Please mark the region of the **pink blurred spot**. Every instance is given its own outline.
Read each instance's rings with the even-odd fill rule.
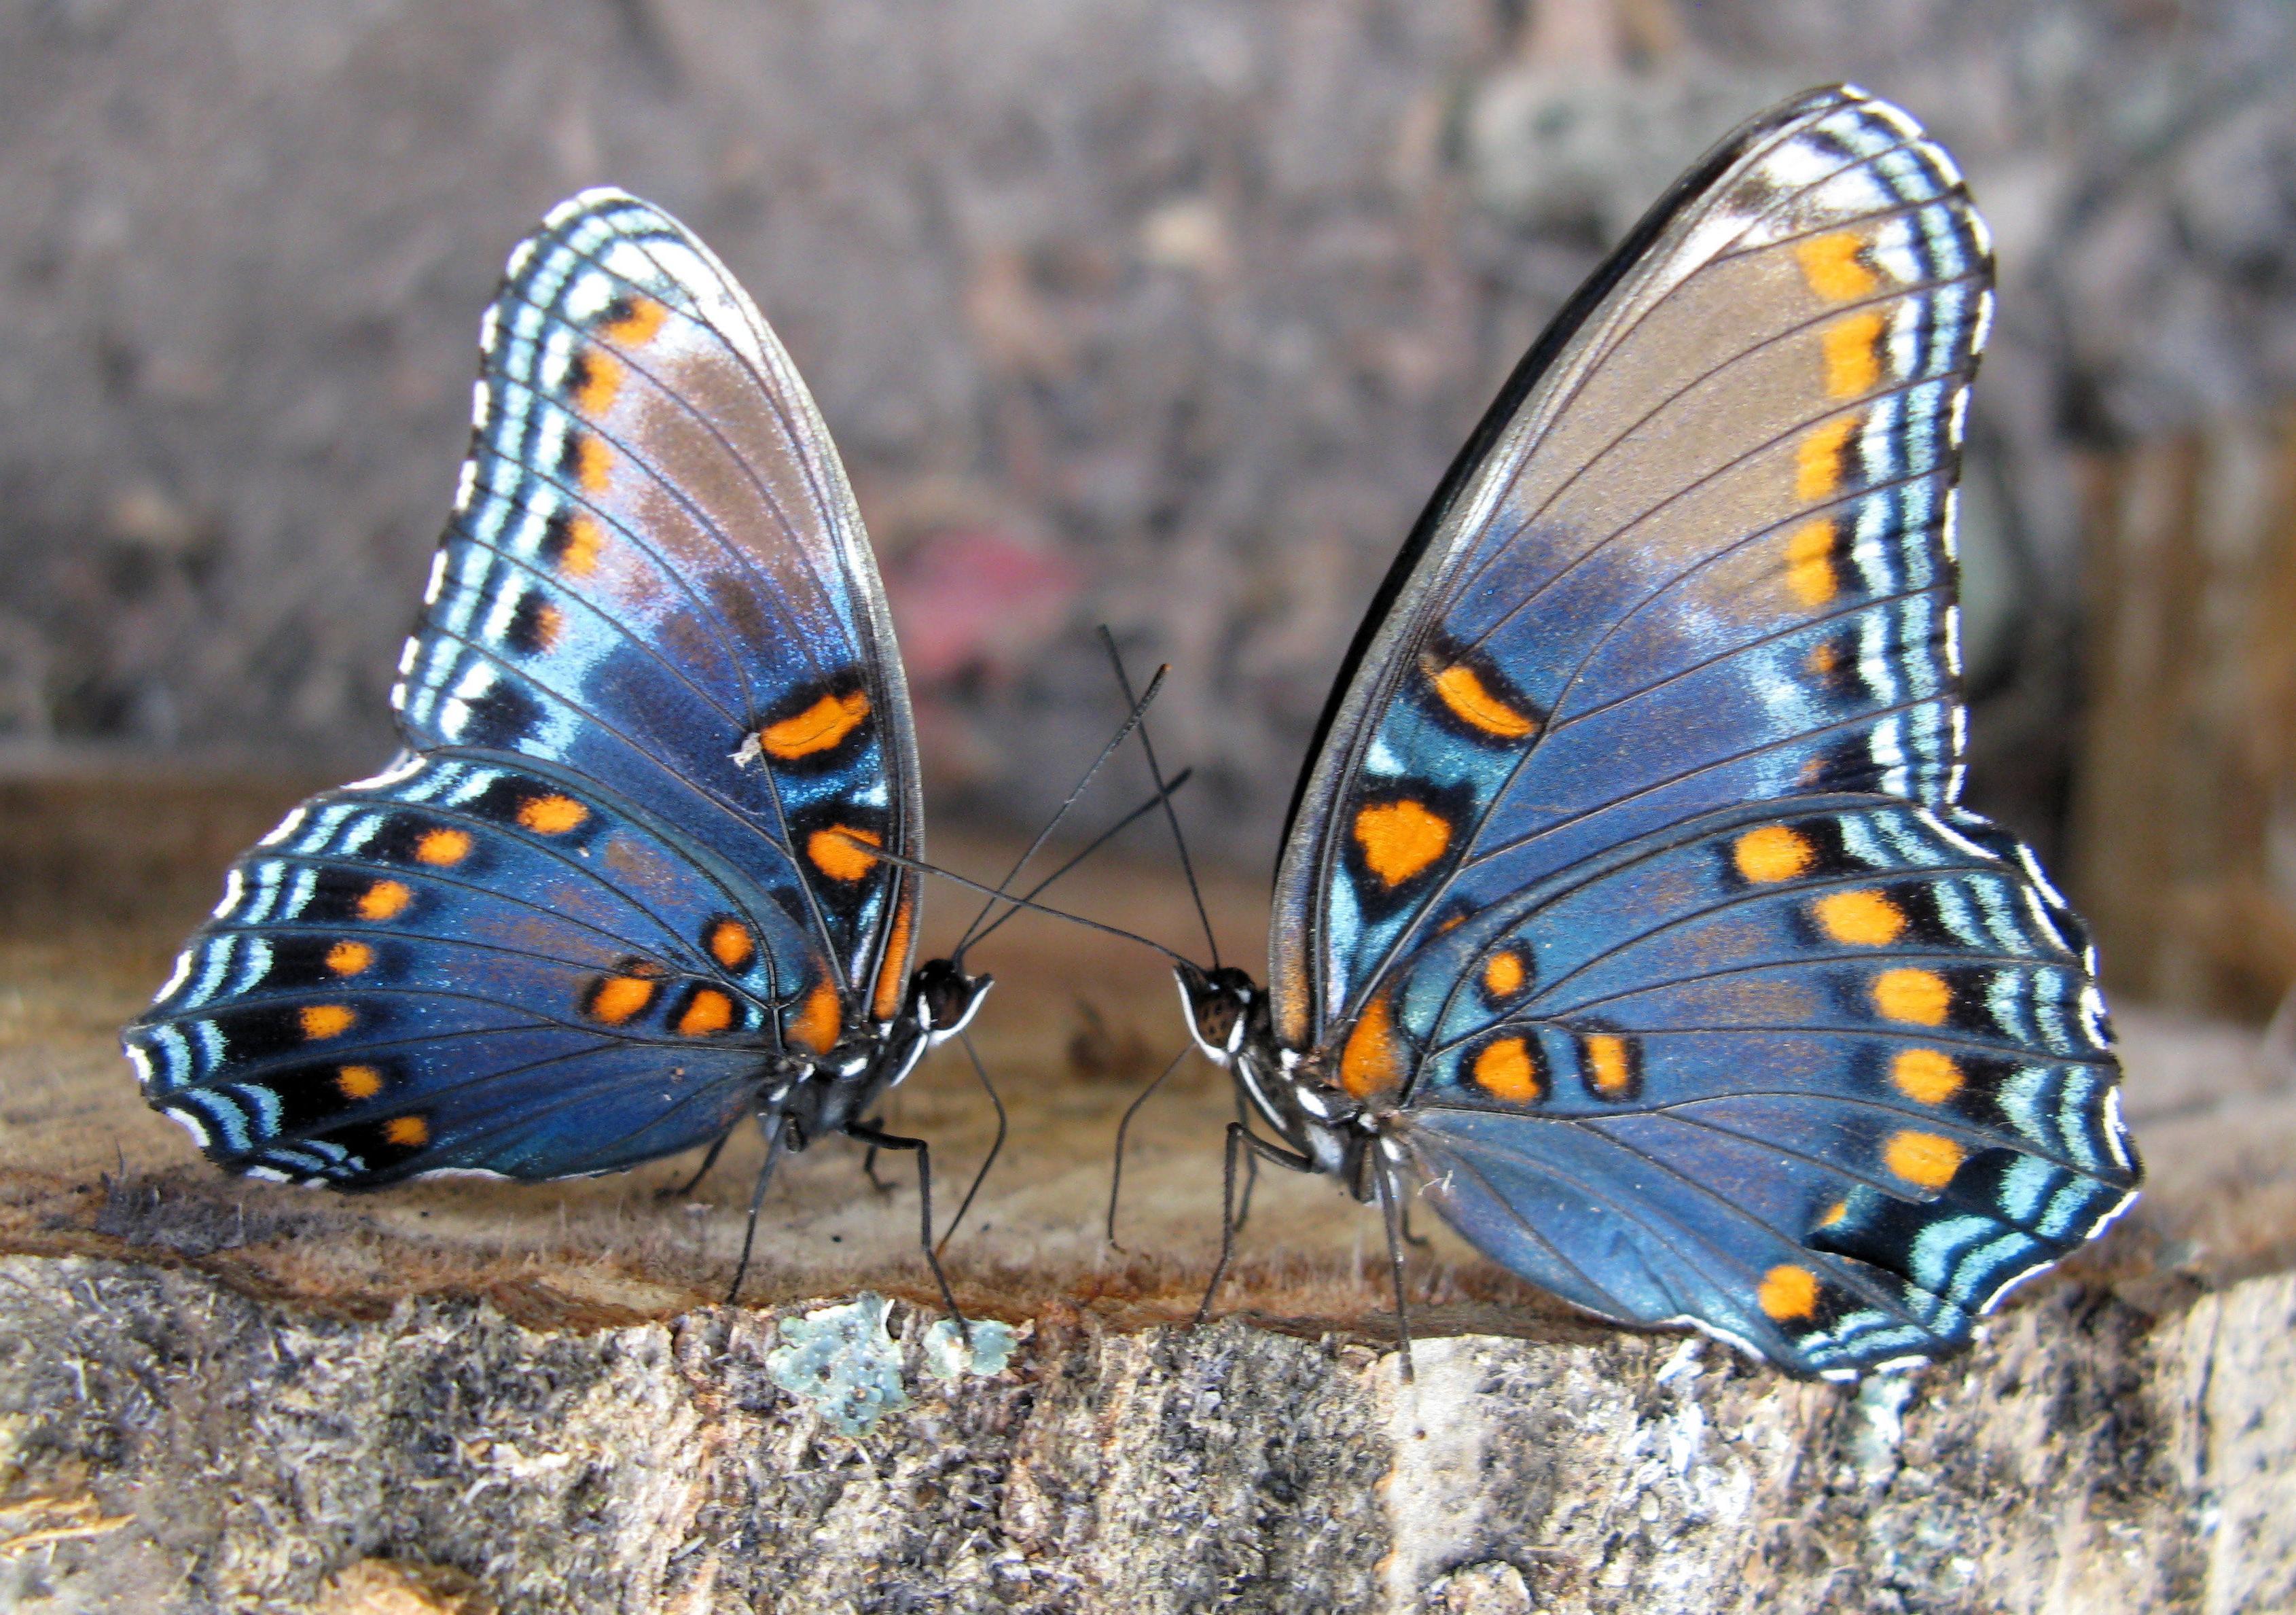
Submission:
[[[914,685],[944,685],[972,674],[1002,680],[1019,671],[1037,648],[1063,627],[1084,580],[1078,569],[1062,557],[989,527],[941,529],[927,536],[889,570],[885,580],[906,673]]]

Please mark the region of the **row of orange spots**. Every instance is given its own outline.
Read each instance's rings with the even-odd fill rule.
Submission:
[[[1764,1314],[1775,1321],[1785,1322],[1810,1317],[1816,1310],[1819,1289],[1816,1275],[1805,1267],[1783,1263],[1768,1270],[1757,1290],[1757,1301]]]
[[[647,1010],[659,988],[659,974],[631,973],[604,978],[593,990],[586,1009],[590,1017],[611,1026],[622,1026]]]
[[[1880,344],[1886,324],[1881,312],[1868,309],[1829,324],[1822,336],[1826,393],[1836,399],[1859,397],[1872,389],[1880,378]]]
[[[603,439],[587,432],[577,436],[572,443],[573,470],[578,487],[586,494],[603,493],[610,481],[612,465],[612,453]]]
[[[1734,862],[1742,878],[1754,883],[1773,883],[1797,878],[1816,863],[1816,850],[1804,834],[1788,826],[1773,824],[1758,827],[1738,837],[1734,845]]]
[[[767,754],[779,760],[791,761],[839,746],[865,718],[871,709],[867,693],[857,688],[843,695],[824,694],[801,712],[760,729],[758,735],[759,745]]]
[[[1523,1037],[1505,1037],[1484,1045],[1475,1055],[1471,1072],[1474,1082],[1495,1098],[1512,1103],[1532,1103],[1545,1096],[1545,1082],[1533,1049]]]
[[[914,892],[904,889],[890,921],[873,996],[872,1007],[873,1019],[882,1021],[890,1020],[899,1011],[906,986],[912,944],[915,904]]]
[[[416,861],[434,866],[450,866],[459,863],[470,854],[473,842],[470,832],[460,829],[442,827],[427,831],[419,839],[414,848]]]
[[[1883,1156],[1889,1169],[1900,1177],[1925,1190],[1940,1191],[1950,1182],[1965,1157],[1965,1149],[1955,1140],[1935,1134],[1909,1130],[1894,1133],[1884,1144]]]
[[[405,883],[392,879],[384,878],[374,881],[357,899],[356,909],[360,918],[373,922],[385,921],[395,917],[405,910],[412,901],[412,891]]]
[[[349,1005],[324,1004],[305,1006],[298,1012],[301,1033],[307,1041],[322,1041],[340,1036],[356,1023],[357,1014]]]
[[[627,309],[598,327],[601,334],[619,346],[639,346],[650,341],[660,330],[668,311],[662,303],[652,298],[634,295],[625,299]]]
[[[715,988],[704,988],[695,993],[680,1016],[676,1029],[679,1035],[688,1037],[707,1037],[726,1029],[735,1019],[734,1005],[727,995]]]
[[[360,1102],[372,1098],[380,1092],[383,1085],[382,1073],[374,1066],[364,1064],[344,1064],[338,1069],[334,1084],[338,1091],[347,1101]]]
[[[1496,951],[1486,961],[1482,973],[1482,984],[1487,996],[1493,1001],[1503,1001],[1512,997],[1522,989],[1529,976],[1521,955],[1511,948]]]
[[[589,817],[589,810],[581,803],[565,795],[554,793],[526,798],[518,807],[516,816],[521,826],[537,834],[554,835],[566,833],[580,826]]]
[[[1589,1083],[1597,1093],[1607,1098],[1622,1098],[1632,1094],[1634,1077],[1627,1039],[1612,1034],[1587,1036],[1584,1041]]]
[[[579,358],[580,380],[573,396],[576,405],[583,413],[594,418],[606,413],[620,386],[624,374],[622,364],[603,349],[594,347],[585,349]]]
[[[826,1055],[836,1045],[842,1028],[842,1008],[840,996],[833,986],[825,980],[811,989],[796,1015],[786,1023],[786,1036],[791,1043],[815,1054]]]
[[[325,956],[325,966],[335,975],[347,977],[363,972],[372,965],[375,955],[373,948],[366,943],[348,939],[336,942],[329,949]]]
[[[1902,907],[1881,891],[1863,889],[1830,893],[1816,901],[1812,909],[1821,929],[1833,940],[1849,945],[1883,947],[1897,941],[1905,932],[1908,922]]]
[[[1480,732],[1502,739],[1521,739],[1533,734],[1539,726],[1537,719],[1514,709],[1492,693],[1474,668],[1462,662],[1438,668],[1424,660],[1422,665],[1439,699],[1452,714]]]
[[[1855,232],[1842,231],[1810,237],[1799,243],[1794,251],[1806,282],[1816,294],[1830,301],[1843,302],[1871,295],[1882,283],[1874,272],[1861,258],[1866,242]]]
[[[1817,423],[1797,447],[1796,497],[1806,503],[1824,499],[1835,492],[1841,482],[1841,452],[1856,422],[1854,417],[1843,414]]]
[[[1388,996],[1383,993],[1372,998],[1359,1015],[1342,1046],[1339,1072],[1342,1087],[1359,1101],[1401,1086],[1403,1062]]]
[[[1874,980],[1871,992],[1877,1009],[1888,1020],[1933,1027],[1943,1025],[1952,1004],[1951,987],[1934,971],[1910,967],[1903,967],[1882,971]]]
[[[807,840],[807,855],[813,865],[831,879],[849,882],[863,879],[880,860],[868,848],[882,846],[881,834],[867,829],[843,825],[834,825],[813,832]]]
[[[392,1119],[384,1124],[383,1134],[386,1142],[396,1146],[410,1148],[422,1146],[429,1142],[430,1129],[427,1120],[420,1115],[408,1115]]]
[[[1797,601],[1805,607],[1815,608],[1829,603],[1839,593],[1839,583],[1833,562],[1837,531],[1832,519],[1820,517],[1802,524],[1789,536],[1786,545],[1787,583]]]
[[[1940,1105],[1952,1099],[1964,1085],[1964,1078],[1956,1060],[1933,1049],[1915,1047],[1901,1051],[1892,1061],[1890,1075],[1892,1083],[1902,1094],[1922,1104]]]
[[[1390,888],[1398,886],[1424,871],[1441,857],[1449,844],[1451,827],[1447,820],[1415,800],[1405,799],[1364,807],[1355,817],[1354,834],[1370,869]]]
[[[556,565],[561,571],[571,578],[586,578],[595,571],[603,543],[602,531],[595,519],[586,513],[576,513],[566,521],[563,541],[556,554]]]
[[[736,920],[720,919],[713,923],[707,935],[706,946],[712,957],[726,971],[737,973],[747,968],[755,955],[755,940],[749,930]]]

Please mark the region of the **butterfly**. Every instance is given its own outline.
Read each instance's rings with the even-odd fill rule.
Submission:
[[[382,774],[307,799],[229,870],[225,895],[123,1044],[151,1105],[184,1127],[215,1164],[250,1176],[356,1190],[455,1172],[537,1181],[611,1171],[715,1142],[755,1116],[775,1159],[833,1132],[918,1155],[929,1209],[929,1154],[866,1119],[927,1049],[964,1029],[991,984],[945,958],[913,969],[923,851],[918,760],[906,685],[884,595],[849,483],[816,406],[780,343],[724,265],[676,219],[619,191],[594,189],[562,203],[515,251],[483,324],[472,447],[390,698],[406,750]]]
[[[1963,779],[1953,496],[1968,388],[1993,313],[1989,238],[1950,159],[1903,111],[1848,86],[1805,93],[1735,130],[1667,193],[1531,348],[1445,479],[1388,575],[1345,660],[1297,790],[1275,880],[1268,986],[1234,968],[1178,967],[1184,1012],[1201,1052],[1233,1073],[1248,1119],[1229,1128],[1226,1270],[1238,1159],[1333,1175],[1386,1212],[1400,1308],[1398,1226],[1406,1184],[1489,1258],[1587,1311],[1636,1325],[1690,1325],[1802,1374],[1838,1378],[1924,1361],[1963,1345],[2001,1294],[2102,1230],[2133,1198],[2141,1170],[2120,1111],[2113,1042],[2086,930],[2022,844],[1958,803]]]

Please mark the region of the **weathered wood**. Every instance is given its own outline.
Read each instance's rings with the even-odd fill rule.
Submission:
[[[1413,1263],[1419,1380],[1398,1381],[1374,1217],[1319,1182],[1265,1177],[1221,1324],[1186,1326],[1213,1248],[1225,1081],[1189,1070],[1144,1112],[1128,1170],[1123,1255],[1098,1235],[1115,1117],[1179,1040],[1167,979],[1136,949],[1030,920],[998,935],[980,961],[1004,976],[980,1028],[1013,1117],[1013,1140],[950,1260],[966,1308],[1022,1330],[1009,1368],[946,1389],[918,1358],[931,1292],[915,1254],[914,1187],[872,1193],[841,1144],[813,1152],[767,1201],[767,1257],[736,1309],[720,1301],[755,1157],[732,1159],[690,1201],[657,1198],[692,1162],[562,1186],[418,1185],[357,1200],[223,1178],[141,1103],[112,1042],[210,896],[221,860],[264,826],[292,789],[104,782],[0,795],[0,1603],[64,1609],[794,1610],[2256,1609],[2295,1598],[2296,1099],[2284,1058],[2250,1035],[2128,1015],[2129,1105],[2155,1189],[2109,1242],[2019,1297],[1973,1354],[1939,1369],[1856,1390],[1796,1383],[1707,1344],[1599,1328],[1532,1294],[1447,1238]],[[836,1434],[767,1367],[787,1318],[868,1287],[896,1296],[909,1405],[858,1440]],[[986,1148],[992,1120],[966,1070],[946,1058],[904,1093],[900,1121],[933,1139],[949,1193]],[[1180,942],[1192,920],[1165,869],[1147,862],[1088,870],[1062,900]],[[1245,960],[1259,906],[1251,881],[1222,881],[1211,894],[1227,948]],[[973,872],[1001,866],[995,847],[944,837],[936,854]],[[937,893],[936,926],[961,925],[965,905]]]

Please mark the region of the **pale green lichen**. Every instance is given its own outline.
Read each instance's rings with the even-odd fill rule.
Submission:
[[[969,1324],[970,1344],[966,1340],[966,1332],[952,1320],[943,1319],[932,1324],[923,1339],[924,1366],[937,1378],[953,1384],[970,1373],[986,1375],[998,1373],[1007,1365],[1018,1340],[1014,1329],[1007,1324],[991,1320],[972,1320]]]
[[[886,1328],[888,1303],[884,1297],[865,1291],[850,1303],[818,1309],[779,1324],[779,1344],[767,1356],[766,1367],[775,1381],[793,1396],[814,1406],[826,1422],[849,1438],[865,1435],[886,1415],[909,1405],[910,1398],[903,1386],[900,1351]]]

